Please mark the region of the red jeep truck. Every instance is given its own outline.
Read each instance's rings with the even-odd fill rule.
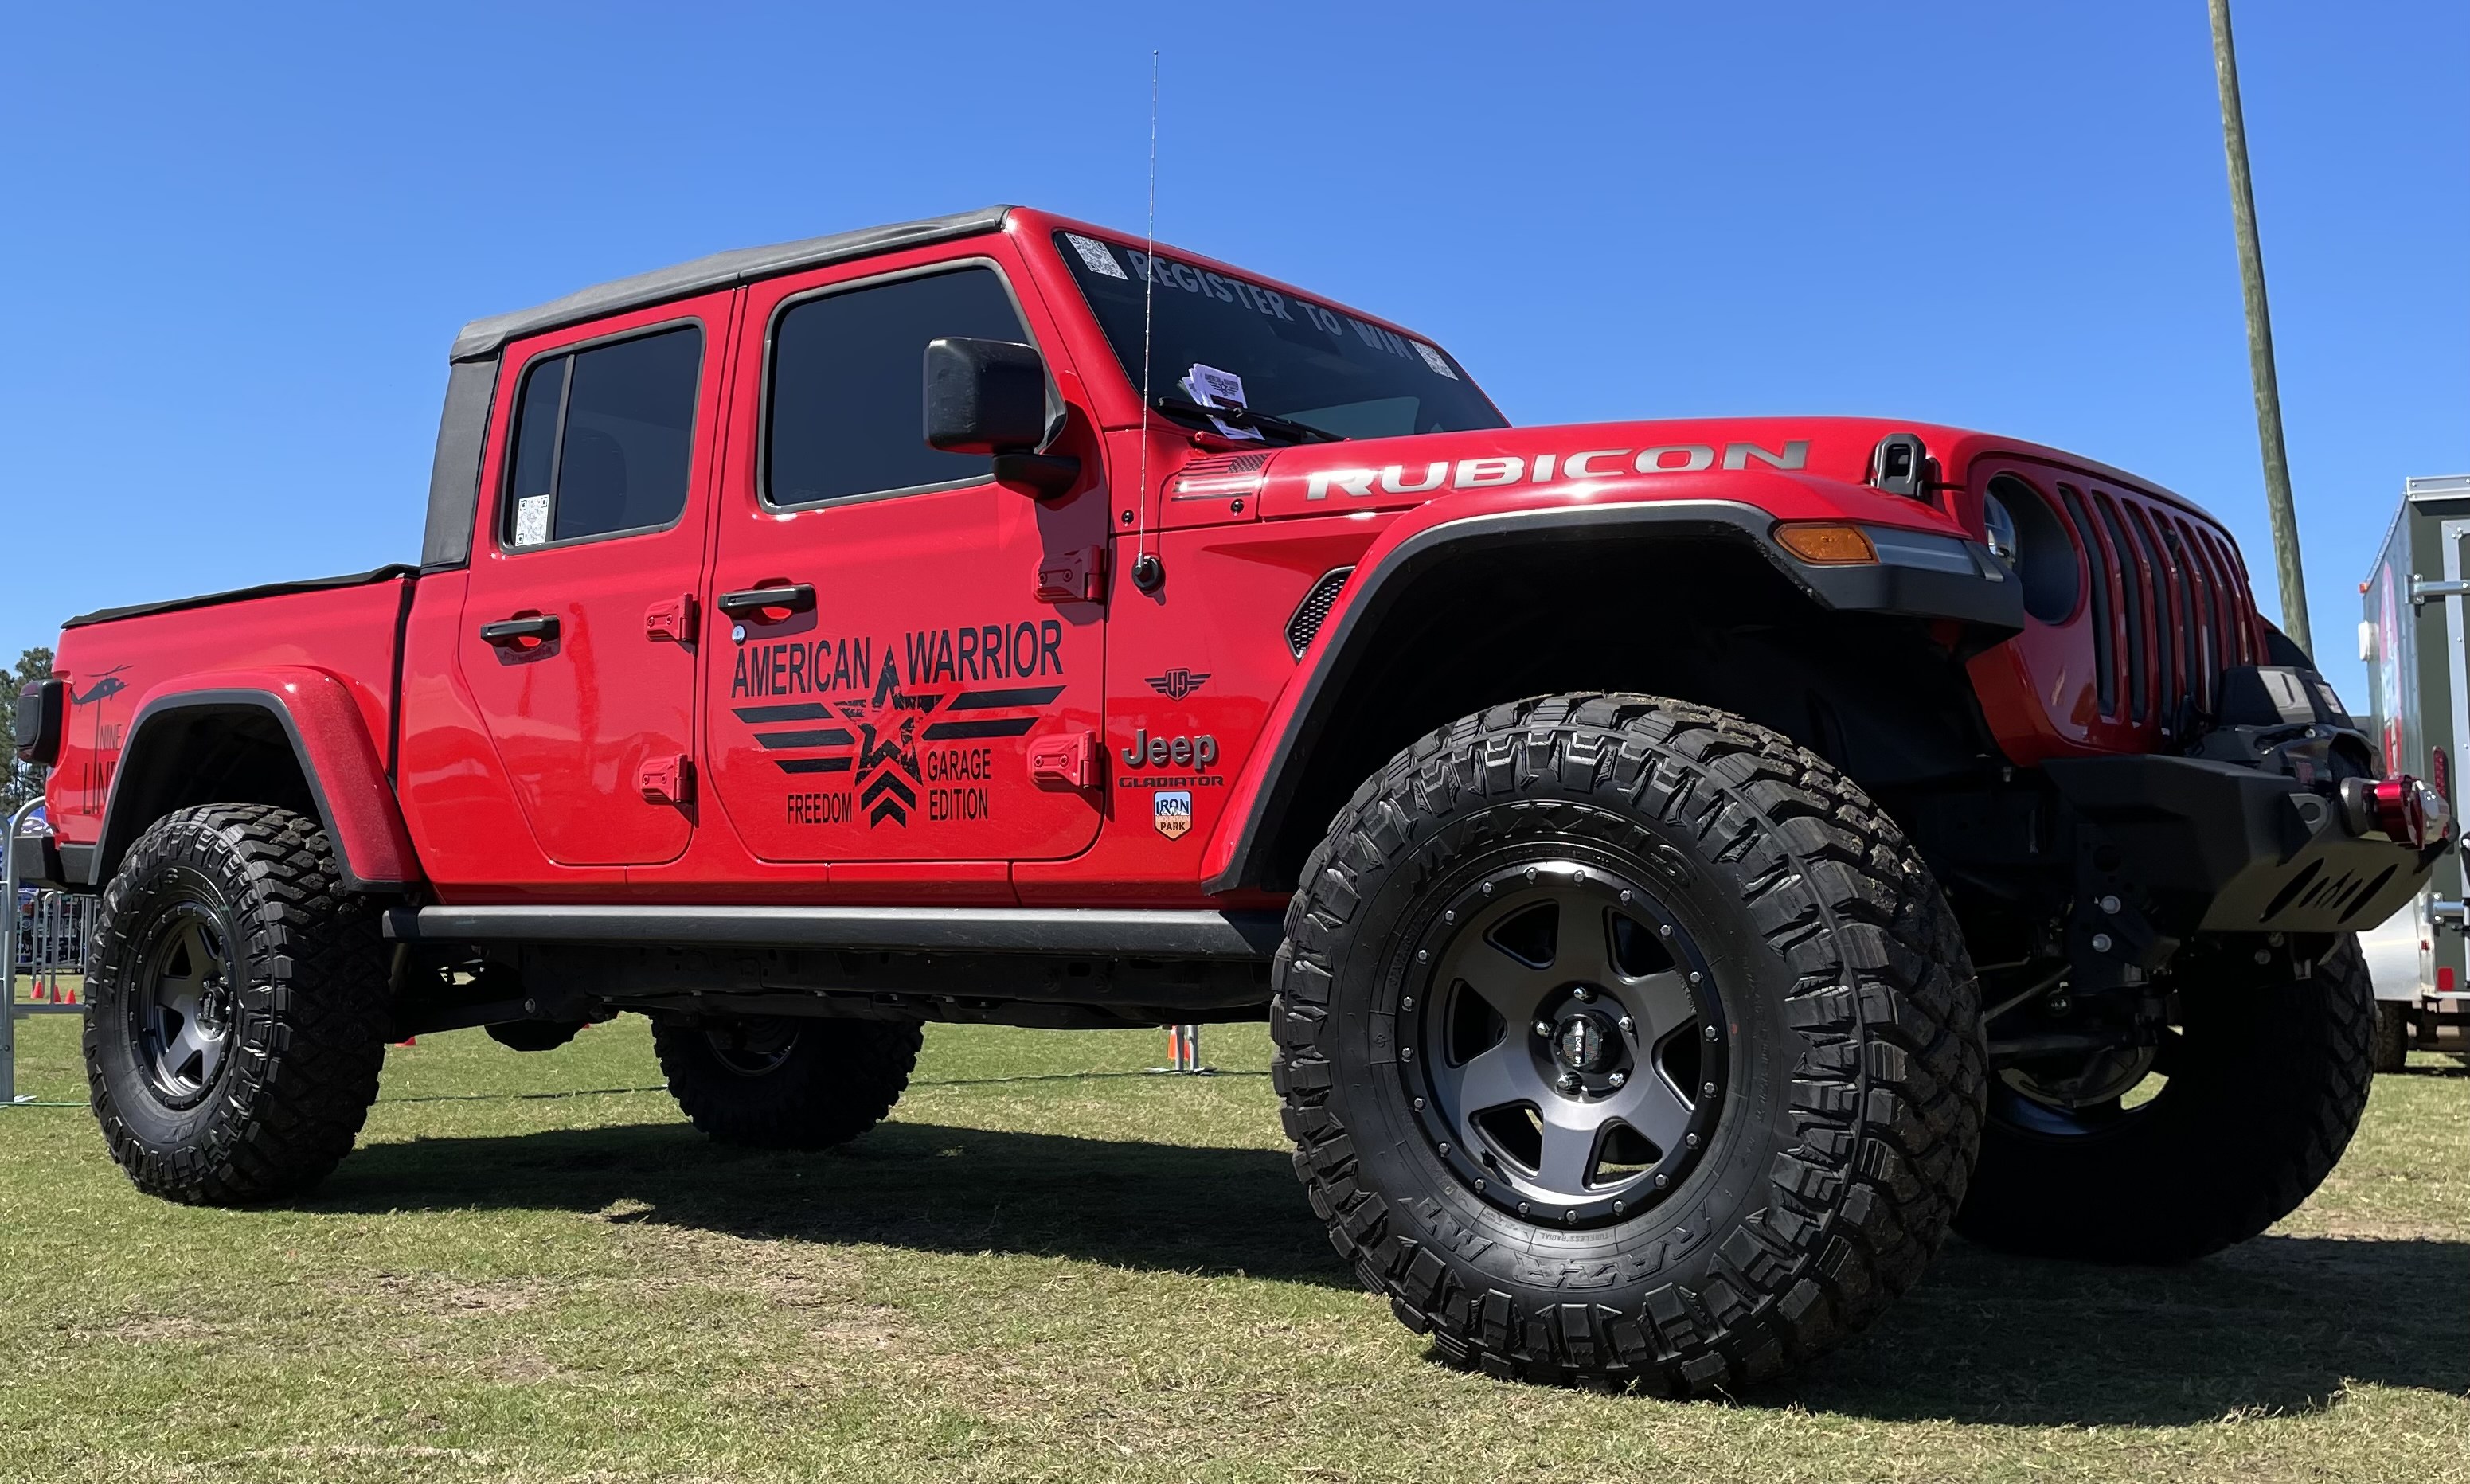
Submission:
[[[218,1204],[288,1196],[323,1176],[353,1145],[390,1037],[478,1025],[515,1049],[546,1049],[621,1010],[643,1012],[683,1109],[716,1139],[816,1148],[859,1135],[902,1091],[927,1020],[1080,1028],[1269,1017],[1295,1168],[1338,1254],[1444,1357],[1502,1375],[1697,1392],[1768,1378],[1860,1327],[1915,1279],[1949,1227],[2009,1249],[2126,1262],[2182,1261],[2252,1236],[2297,1205],[2342,1152],[2365,1098],[2373,999],[2350,933],[2412,895],[2450,831],[2440,800],[2379,760],[2304,655],[2258,615],[2234,542],[2188,500],[2074,454],[1951,428],[1849,418],[1759,417],[1513,429],[1451,355],[1407,328],[1198,256],[1026,209],[993,209],[703,259],[468,326],[454,342],[419,565],[82,615],[16,715],[20,754],[49,765],[50,835],[12,842],[28,877],[102,895],[83,1036],[93,1102],[113,1156],[146,1192]]]

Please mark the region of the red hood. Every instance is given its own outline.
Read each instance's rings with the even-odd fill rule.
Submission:
[[[1968,472],[1977,460],[1992,454],[2058,464],[2166,499],[2218,526],[2200,507],[2157,486],[2095,462],[2023,441],[1938,425],[1846,417],[1759,417],[1660,420],[1503,429],[1287,447],[1260,454],[1205,457],[1184,468],[1177,482],[1190,494],[1241,493],[1232,484],[1249,485],[1263,519],[1408,507],[1454,494],[1483,491],[1553,499],[1593,499],[1721,498],[1727,475],[1763,475],[1741,481],[1740,499],[1766,507],[1806,493],[1809,509],[1775,509],[1778,517],[1825,516],[1978,536],[1981,513]],[[1957,496],[1946,510],[1865,487],[1872,452],[1881,439],[1895,431],[1919,434]]]

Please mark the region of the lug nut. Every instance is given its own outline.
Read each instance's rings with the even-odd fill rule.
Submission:
[[[1581,1003],[1590,1002],[1594,997],[1594,992],[1590,987],[1582,985],[1574,987],[1572,992],[1573,999]]]
[[[1580,1080],[1574,1073],[1564,1072],[1557,1080],[1556,1085],[1562,1092],[1573,1094],[1580,1090]]]
[[[1543,1037],[1550,1038],[1553,1033],[1553,1026],[1549,1022],[1540,1019],[1534,1023],[1534,1033]]]
[[[1636,1025],[1634,1018],[1627,1015],[1622,1015],[1618,1022],[1619,1029],[1625,1034],[1635,1034]]]
[[[1611,1072],[1608,1077],[1609,1084],[1616,1088],[1625,1085],[1628,1078],[1628,1073],[1624,1070],[1618,1069]]]

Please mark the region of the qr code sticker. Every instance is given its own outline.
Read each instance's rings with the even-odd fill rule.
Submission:
[[[1080,234],[1066,233],[1065,236],[1086,267],[1092,271],[1104,276],[1129,281],[1129,277],[1107,244]]]
[[[1419,341],[1413,341],[1414,348],[1431,370],[1437,374],[1454,381],[1458,379],[1445,358],[1433,347]]]

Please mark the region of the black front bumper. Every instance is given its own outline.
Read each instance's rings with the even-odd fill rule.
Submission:
[[[2177,939],[2202,932],[2321,934],[2358,931],[2375,926],[2416,893],[2453,836],[2418,848],[2377,835],[2353,834],[2344,826],[2337,802],[2285,775],[2196,757],[2116,756],[2047,762],[2046,774],[2075,816],[2097,870],[2125,878],[2143,889],[2154,927]]]

